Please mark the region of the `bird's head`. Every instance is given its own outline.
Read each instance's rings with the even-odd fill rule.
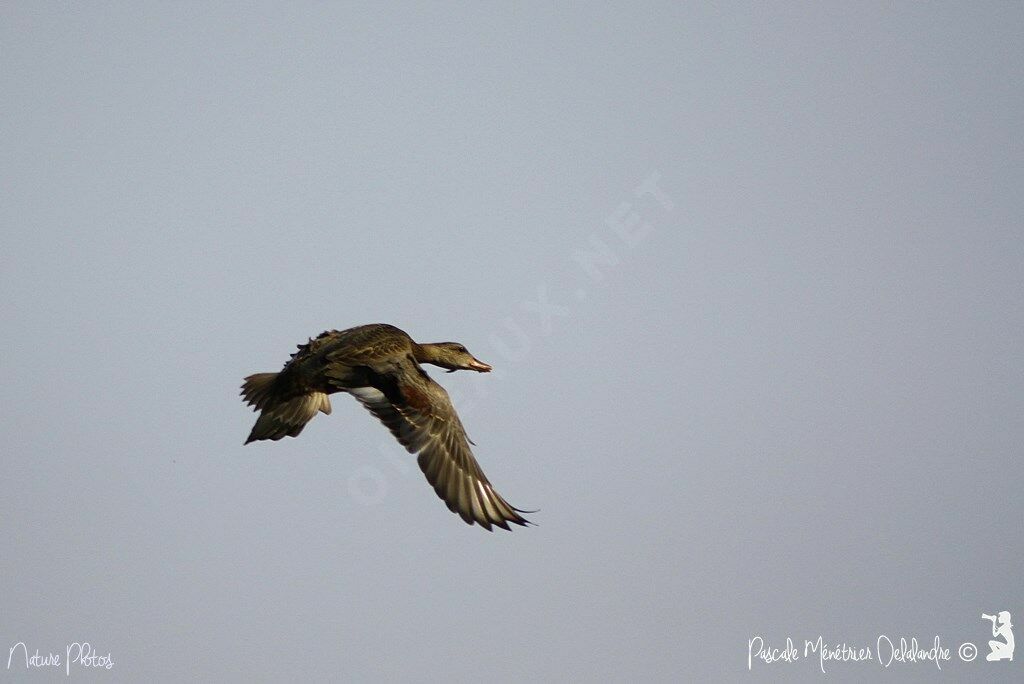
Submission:
[[[448,369],[448,372],[454,372],[458,370],[473,370],[479,372],[488,372],[492,370],[491,366],[476,359],[462,344],[454,342],[442,342],[419,345],[423,354],[417,360]]]

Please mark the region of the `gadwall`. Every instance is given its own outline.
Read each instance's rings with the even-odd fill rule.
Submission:
[[[477,523],[490,531],[492,525],[509,530],[508,522],[524,526],[532,524],[519,513],[530,513],[511,506],[493,488],[472,454],[468,437],[445,389],[430,378],[419,363],[429,363],[453,372],[457,370],[491,371],[491,367],[472,356],[462,344],[451,342],[418,344],[403,330],[388,324],[370,324],[339,331],[327,331],[301,345],[279,373],[258,373],[245,378],[241,393],[248,405],[261,412],[245,444],[261,440],[278,440],[286,436],[296,437],[317,413],[331,414],[330,393],[347,392],[374,414],[409,452],[418,454],[418,463],[430,484],[450,509],[471,525]]]

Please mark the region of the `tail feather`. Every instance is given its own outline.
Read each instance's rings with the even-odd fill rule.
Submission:
[[[247,404],[253,406],[255,410],[262,410],[271,398],[273,394],[273,388],[274,382],[279,374],[271,372],[269,373],[259,373],[251,375],[245,378],[242,387],[242,395]]]
[[[319,412],[330,415],[331,407],[328,395],[319,391],[293,397],[282,401],[275,394],[274,382],[278,373],[259,373],[245,378],[241,393],[248,404],[261,412],[245,444],[260,440],[279,440],[286,436],[298,436],[309,421]]]

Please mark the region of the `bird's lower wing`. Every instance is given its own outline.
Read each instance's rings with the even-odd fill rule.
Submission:
[[[531,523],[519,514],[525,512],[512,506],[494,490],[472,454],[464,429],[445,391],[434,382],[432,387],[404,388],[405,394],[393,401],[381,391],[373,387],[351,388],[346,390],[375,415],[410,452],[418,454],[418,464],[439,497],[467,523],[480,525],[490,531],[492,524],[509,530],[508,522],[524,526]],[[429,393],[429,400],[416,401],[416,393]]]

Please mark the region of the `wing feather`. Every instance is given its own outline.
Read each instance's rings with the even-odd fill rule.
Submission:
[[[469,524],[478,524],[489,530],[495,525],[508,530],[508,522],[524,526],[532,524],[520,514],[524,512],[510,505],[493,488],[473,455],[465,431],[445,390],[417,367],[414,374],[401,373],[402,378],[416,377],[416,387],[398,385],[397,374],[382,378],[381,387],[346,388],[356,399],[382,422],[399,442],[411,452],[418,454],[418,465],[437,494],[449,508]]]

